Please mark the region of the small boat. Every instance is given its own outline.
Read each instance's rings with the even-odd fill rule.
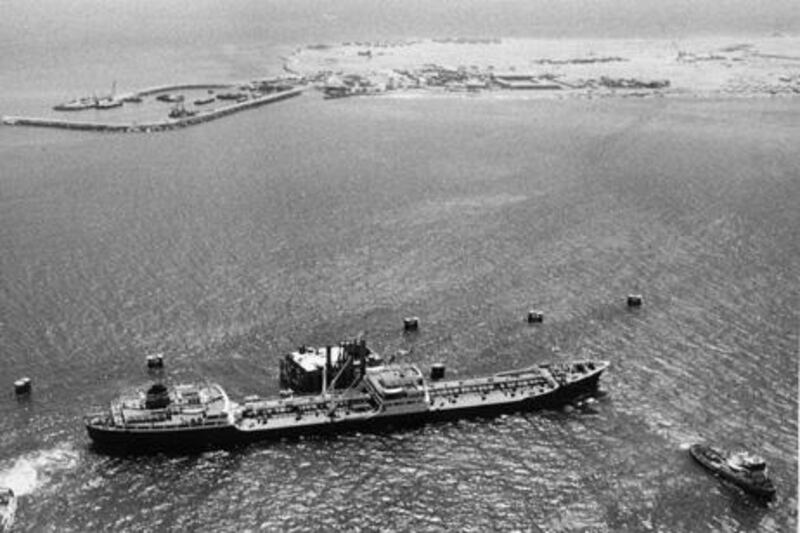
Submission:
[[[184,107],[182,103],[177,103],[170,111],[168,115],[171,118],[177,119],[194,116],[197,112],[193,110],[188,110]]]
[[[156,100],[163,102],[170,103],[182,102],[185,96],[168,93],[167,94],[163,94],[156,96]]]
[[[111,93],[109,95],[99,98],[95,98],[95,108],[100,110],[109,109],[120,107],[123,105],[123,100],[116,98],[116,81],[114,81],[112,85]]]
[[[242,97],[247,98],[246,94],[238,92],[227,92],[225,93],[219,93],[217,96],[218,99],[223,100],[238,100],[242,98]]]
[[[765,459],[744,451],[731,452],[723,450],[704,444],[695,444],[688,448],[693,458],[703,466],[717,475],[737,485],[749,493],[762,498],[771,499],[775,496],[776,489],[768,476]]]
[[[216,97],[212,95],[212,96],[206,98],[202,98],[198,99],[193,102],[196,105],[204,105],[212,103],[216,101]]]
[[[123,101],[115,99],[112,97],[107,97],[102,99],[98,99],[95,104],[95,108],[100,109],[109,109],[123,106]]]
[[[53,107],[54,110],[59,111],[77,111],[89,109],[96,107],[96,99],[89,97],[85,97],[60,104]]]
[[[12,489],[3,487],[0,487],[0,532],[10,531],[10,529],[13,524],[15,516],[17,504],[16,497]]]

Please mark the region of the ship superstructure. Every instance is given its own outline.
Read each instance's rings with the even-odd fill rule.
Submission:
[[[313,394],[322,392],[323,387],[345,389],[357,382],[364,376],[366,368],[383,365],[383,360],[381,356],[368,347],[364,339],[355,339],[342,342],[337,345],[329,345],[322,347],[302,346],[280,358],[280,387],[302,394]]]
[[[146,390],[123,396],[112,402],[106,413],[87,415],[86,424],[90,437],[97,442],[125,446],[130,443],[143,446],[181,444],[181,439],[188,439],[188,444],[199,438],[198,444],[202,445],[228,441],[240,406],[230,400],[223,388],[216,384],[181,384],[168,387],[161,383],[155,383]]]

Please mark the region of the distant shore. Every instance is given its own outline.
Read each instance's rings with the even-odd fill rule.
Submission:
[[[555,97],[608,97],[681,95],[703,97],[800,95],[800,38],[770,37],[757,40],[696,39],[678,42],[663,40],[593,40],[475,39],[433,39],[392,42],[348,42],[336,45],[311,45],[297,49],[285,59],[284,70],[319,85],[329,97],[393,93],[414,90],[485,93],[513,90],[515,94]]]
[[[736,40],[718,38],[677,41],[651,40],[430,39],[392,42],[347,42],[335,45],[319,44],[297,48],[283,59],[284,76],[248,82],[165,85],[123,94],[81,98],[54,106],[55,111],[66,113],[57,117],[2,116],[2,124],[111,132],[156,132],[191,126],[300,94],[304,89],[317,88],[328,98],[386,95],[403,96],[464,94],[527,98],[616,98],[677,96],[702,98],[721,97],[767,97],[800,95],[800,38],[776,36],[762,39]],[[155,100],[162,102],[158,113],[166,113],[163,103],[173,105],[165,119],[145,119],[138,111],[123,119],[108,110],[130,104],[148,107]],[[95,109],[109,120],[79,120],[81,110]],[[143,97],[152,97],[142,105]]]

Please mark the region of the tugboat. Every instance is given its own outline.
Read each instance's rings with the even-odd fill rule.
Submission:
[[[205,98],[201,98],[194,100],[194,105],[206,105],[212,103],[216,101],[216,96],[212,95]]]
[[[101,110],[110,109],[120,107],[123,105],[123,100],[116,98],[116,80],[112,84],[111,93],[101,98],[96,99],[95,104],[95,108]]]
[[[83,97],[54,106],[53,109],[57,111],[78,111],[88,109],[98,109],[102,110],[121,107],[125,101],[136,101],[129,98],[116,98],[116,80],[112,85],[111,93],[105,96],[98,98],[97,96],[87,97]],[[137,100],[141,103],[141,99]]]
[[[726,451],[703,444],[695,444],[688,448],[693,458],[703,466],[715,474],[739,486],[747,492],[764,499],[770,500],[775,497],[776,490],[768,475],[765,459],[743,451],[735,452]]]
[[[322,381],[320,393],[298,395],[285,391],[277,398],[246,397],[241,405],[231,401],[219,385],[180,385],[172,387],[157,383],[138,395],[114,401],[109,411],[86,416],[85,423],[90,438],[99,447],[141,452],[157,449],[207,448],[269,439],[337,433],[356,430],[367,431],[389,427],[403,427],[473,416],[493,416],[501,413],[557,406],[591,394],[596,390],[600,376],[609,365],[606,361],[579,361],[544,364],[491,376],[448,381],[426,380],[418,367],[412,364],[393,364],[367,367],[367,361],[375,358],[364,357],[359,360],[352,358],[329,380],[328,359],[323,357],[325,367],[320,374]],[[360,366],[353,381],[343,390],[335,384],[350,365]],[[315,349],[314,353],[325,353],[323,349]]]
[[[246,99],[247,95],[243,93],[239,92],[226,92],[217,94],[216,98],[222,100],[236,100],[238,101],[243,98]]]
[[[166,94],[161,94],[155,97],[156,100],[167,103],[175,103],[184,101],[184,95],[179,95],[168,93],[164,93]]]
[[[0,487],[0,532],[10,531],[11,526],[13,525],[17,504],[16,497],[13,490],[9,488]]]
[[[119,99],[115,99],[112,95],[108,97],[105,97],[96,101],[95,106],[96,109],[100,109],[102,110],[115,108],[123,106],[123,101]]]
[[[53,109],[57,111],[78,111],[95,108],[97,102],[97,98],[88,97],[84,97],[53,106]]]

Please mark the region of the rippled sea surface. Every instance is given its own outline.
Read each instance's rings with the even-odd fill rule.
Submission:
[[[461,97],[376,98],[327,101],[310,94],[195,128],[156,135],[119,136],[0,127],[0,388],[0,482],[20,494],[16,531],[290,531],[294,530],[483,531],[793,531],[797,528],[798,308],[800,249],[800,110],[795,99],[715,100],[676,99],[555,101]],[[450,377],[469,376],[574,356],[611,360],[593,408],[516,414],[377,434],[353,434],[186,455],[110,458],[91,449],[80,419],[84,412],[103,406],[121,390],[148,382],[143,355],[163,350],[170,380],[215,379],[233,396],[278,393],[278,357],[300,344],[332,343],[361,333],[375,350],[421,365],[444,362]],[[766,457],[779,492],[776,501],[766,507],[704,472],[688,457],[687,444],[700,440],[756,450]],[[212,63],[190,59],[210,73],[229,60],[249,76],[254,51],[220,47]],[[36,99],[4,92],[0,102],[34,107],[61,93],[45,85]],[[33,378],[34,392],[25,402],[14,399],[10,383],[24,374]],[[420,333],[403,335],[402,317],[420,316]],[[544,324],[527,325],[523,318],[531,307],[544,311]],[[642,293],[644,307],[630,311],[624,304],[628,293]],[[54,66],[42,79],[63,79],[63,67]],[[17,87],[40,87],[32,74]]]
[[[797,108],[793,101],[505,101],[441,98],[328,101],[309,96],[199,128],[154,136],[103,136],[14,129],[16,146],[3,150],[2,241],[2,355],[6,380],[29,374],[35,381],[31,400],[2,402],[0,480],[22,491],[19,530],[254,529],[418,529],[787,530],[796,525],[798,214]],[[467,376],[572,356],[605,357],[613,365],[601,382],[604,394],[592,411],[528,413],[380,434],[271,444],[191,456],[112,459],[89,449],[79,415],[110,400],[121,389],[146,382],[143,354],[164,350],[171,379],[215,378],[235,396],[277,392],[277,357],[299,344],[332,342],[362,332],[384,354],[413,350],[406,358],[424,367],[442,360],[452,376]],[[767,509],[693,465],[684,447],[697,439],[757,449],[768,457],[780,494]],[[421,333],[404,337],[400,323],[407,314],[421,318]],[[529,326],[522,318],[531,306],[545,311],[544,325]],[[633,312],[624,306],[628,292],[642,292],[646,304]]]

